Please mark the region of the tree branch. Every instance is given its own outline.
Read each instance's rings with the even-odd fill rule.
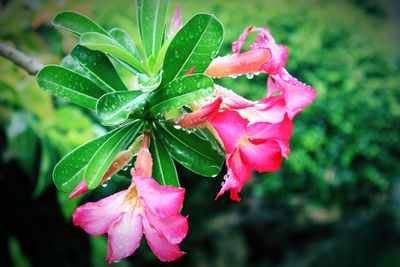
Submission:
[[[31,75],[36,75],[40,70],[43,66],[41,63],[34,59],[28,56],[22,52],[6,44],[2,43],[0,43],[0,56],[2,56],[13,62],[15,64],[25,70]]]

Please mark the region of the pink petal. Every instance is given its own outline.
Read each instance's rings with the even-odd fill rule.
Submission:
[[[245,164],[253,168],[259,172],[272,172],[277,171],[280,167],[282,160],[282,155],[281,148],[278,142],[272,140],[268,140],[263,143],[257,145],[250,143],[252,142],[247,142],[240,147],[240,154]]]
[[[106,262],[109,264],[120,260],[129,256],[133,254],[139,246],[143,234],[143,230],[142,217],[132,211],[133,212],[126,212],[122,213],[119,217],[110,227],[108,234],[108,249]]]
[[[219,111],[220,106],[222,102],[222,97],[218,97],[217,99],[210,103],[204,106],[199,110],[189,113],[183,114],[180,118],[177,124],[181,126],[183,128],[189,128],[198,127],[207,122]]]
[[[182,207],[184,198],[185,190],[184,188],[179,188],[172,186],[160,186],[154,179],[150,178],[146,178],[139,176],[133,176],[133,180],[136,185],[138,192],[139,197],[141,202],[145,209],[145,210],[149,210],[152,214],[156,215],[161,218],[165,218],[171,216],[176,215]]]
[[[148,149],[149,148],[141,148],[139,152],[136,161],[135,166],[136,167],[131,169],[131,175],[134,176],[139,176],[143,177],[150,178],[152,173],[152,159],[151,154]]]
[[[215,129],[223,142],[225,148],[226,154],[231,154],[245,133],[248,122],[247,120],[242,118],[236,111],[232,111],[228,110],[223,112],[217,113],[212,119],[210,123]]]
[[[182,26],[182,22],[181,9],[179,4],[177,4],[176,7],[174,14],[172,18],[172,19],[168,36],[169,38],[175,35],[179,30]]]
[[[88,188],[86,184],[85,180],[82,180],[74,189],[70,194],[69,197],[71,199],[88,191]]]
[[[253,124],[257,122],[262,122],[277,123],[283,120],[286,113],[286,104],[285,99],[281,96],[272,96],[274,97],[269,97],[257,102],[253,107],[249,107],[245,109],[239,110],[240,115],[245,118],[249,120],[249,124]]]
[[[127,190],[124,190],[107,197],[97,202],[90,202],[83,205],[79,207],[74,211],[73,216],[73,221],[75,226],[79,226],[83,228],[89,234],[98,236],[108,232],[110,226],[119,216],[123,211],[123,206]]]
[[[279,74],[271,76],[274,82],[274,86],[281,89],[285,97],[287,109],[288,116],[292,119],[299,112],[305,107],[311,104],[316,97],[316,93],[314,89],[307,85],[299,81],[288,73],[286,69],[283,69]]]
[[[270,51],[266,49],[259,49],[257,50],[253,50],[238,54],[229,55],[222,57],[218,57],[213,60],[209,66],[205,73],[210,76],[219,78],[229,76],[236,75],[240,75],[244,74],[249,73],[259,72],[261,67],[264,63],[269,61],[271,56]]]
[[[240,96],[231,90],[230,90],[218,85],[215,85],[216,91],[217,91],[217,95],[223,97],[223,104],[227,106],[231,109],[241,109],[254,106],[254,102]]]
[[[153,228],[163,235],[167,239],[169,243],[176,244],[180,243],[187,235],[188,227],[188,222],[187,217],[183,216],[180,214],[175,215],[165,218],[159,218],[155,216],[150,213],[146,213],[147,218]]]
[[[293,128],[293,123],[286,114],[283,121],[279,123],[270,124],[264,123],[256,123],[248,127],[248,134],[250,137],[250,141],[253,143],[252,139],[264,139],[262,140],[270,139],[274,140],[278,142],[282,150],[282,155],[287,158],[290,152],[289,143]]]
[[[232,51],[237,54],[239,54],[242,46],[247,38],[248,34],[253,31],[254,27],[255,26],[250,26],[246,28],[239,37],[238,40],[232,43]]]
[[[163,234],[159,232],[154,228],[151,225],[146,217],[143,220],[144,231],[146,238],[148,244],[155,255],[162,261],[166,262],[173,261],[182,256],[185,252],[182,252],[177,244],[170,243],[164,236]]]
[[[220,197],[225,191],[230,190],[230,198],[236,201],[240,201],[238,194],[241,190],[244,184],[250,179],[251,175],[251,169],[243,162],[237,150],[237,152],[232,155],[228,156],[226,163],[228,169],[228,173],[224,180],[226,180],[220,191],[216,197],[216,199]]]

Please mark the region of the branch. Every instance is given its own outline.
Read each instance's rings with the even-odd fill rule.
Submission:
[[[11,61],[18,66],[25,70],[31,75],[36,75],[40,70],[43,66],[41,63],[34,59],[28,56],[22,52],[6,44],[2,43],[0,43],[0,56],[2,56],[7,59]]]

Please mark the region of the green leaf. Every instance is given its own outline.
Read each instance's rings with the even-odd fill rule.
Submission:
[[[128,33],[123,30],[119,28],[113,28],[109,33],[114,39],[117,43],[121,45],[124,49],[132,55],[139,60],[141,59],[141,56],[133,40],[129,35]]]
[[[123,47],[119,43],[113,39],[103,34],[97,33],[86,33],[81,36],[80,40],[80,44],[92,50],[97,50],[108,54],[112,56],[122,60],[130,65],[138,71],[142,73],[150,74],[149,72],[142,62],[133,55]]]
[[[139,30],[145,50],[146,54],[148,58],[151,56],[157,57],[159,51],[163,41],[164,36],[165,24],[165,19],[168,6],[168,1],[164,0],[137,0],[137,14]]]
[[[155,132],[152,136],[150,144],[150,151],[152,155],[153,161],[153,172],[152,177],[161,185],[172,185],[178,187],[180,187],[179,181],[175,165],[168,150],[163,142],[161,137]]]
[[[116,91],[124,91],[128,90],[122,81],[120,77],[108,57],[104,54],[98,51],[94,51],[79,45],[75,46],[70,55],[68,55],[62,60],[61,64],[64,66],[81,74],[88,78],[105,91],[109,92]]]
[[[152,116],[168,110],[180,107],[184,105],[188,104],[205,97],[212,95],[215,91],[213,82],[211,78],[203,74],[196,74],[192,75],[186,76],[177,79],[167,85],[166,87],[158,89],[154,94],[150,100],[150,108],[149,112]]]
[[[61,66],[49,65],[41,69],[41,70],[36,76],[37,83],[42,89],[52,94],[66,99],[74,103],[90,109],[95,110],[97,99],[101,97],[105,92],[94,83],[85,77],[78,73]]]
[[[224,156],[207,141],[201,138],[195,134],[186,132],[183,130],[176,129],[172,126],[159,124],[157,128],[158,133],[174,159],[190,170],[200,175],[213,177],[218,174],[224,161]]]
[[[217,53],[222,43],[224,33],[222,24],[213,16],[206,14],[197,14],[190,19],[178,32],[172,40],[167,50],[164,62],[164,69],[162,85],[163,86],[183,75],[194,66],[194,73],[203,73]]]
[[[86,169],[84,177],[87,185],[89,189],[93,189],[97,187],[107,170],[115,159],[120,151],[122,151],[125,147],[129,146],[132,142],[137,136],[142,127],[140,123],[136,122],[127,126],[124,126],[120,128],[108,139],[103,143],[90,160]]]
[[[59,161],[55,167],[53,173],[53,180],[58,190],[69,193],[77,186],[80,181],[84,179],[84,172],[87,165],[92,157],[104,142],[106,142],[109,138],[115,134],[118,129],[115,130],[95,139],[92,140],[80,146],[72,151]]]
[[[160,73],[155,77],[150,77],[145,74],[138,74],[137,77],[137,84],[140,90],[147,92],[151,91],[157,88],[158,88],[161,83],[162,75],[162,73]]]
[[[91,19],[81,14],[75,12],[69,11],[64,11],[57,14],[53,20],[53,25],[59,28],[62,28],[69,31],[73,32],[79,36],[85,33],[90,32],[96,32],[107,35],[107,32],[99,25]]]
[[[117,125],[122,123],[128,118],[130,114],[135,115],[139,117],[144,114],[146,101],[149,95],[138,90],[135,91],[117,92],[108,93],[102,96],[98,101],[96,111],[100,121],[104,125]]]

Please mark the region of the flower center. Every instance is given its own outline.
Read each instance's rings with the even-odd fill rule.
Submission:
[[[143,207],[138,196],[138,192],[136,188],[136,186],[130,188],[126,196],[125,197],[124,206],[126,210],[126,211],[130,211],[134,210],[135,213],[140,213],[140,215],[143,211]]]

